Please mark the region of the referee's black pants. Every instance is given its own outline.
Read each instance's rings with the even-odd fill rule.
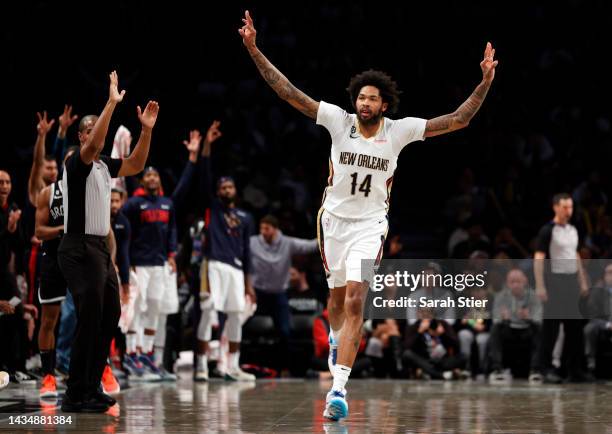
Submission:
[[[105,237],[79,234],[65,234],[58,250],[59,264],[73,296],[76,311],[77,323],[72,347],[67,386],[67,395],[74,400],[86,399],[98,390],[108,355],[111,341],[116,330],[121,312],[117,277]]]
[[[546,282],[548,301],[543,304],[543,314],[540,361],[544,372],[553,370],[552,357],[554,348],[559,332],[560,323],[564,326],[563,360],[567,362],[567,368],[569,375],[580,375],[582,368],[585,350],[583,336],[584,321],[579,309],[579,291],[577,274],[549,274]]]

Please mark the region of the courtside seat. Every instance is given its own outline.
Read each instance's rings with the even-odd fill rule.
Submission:
[[[243,329],[241,351],[241,363],[254,364],[263,367],[272,367],[279,354],[279,339],[275,330],[272,318],[266,315],[255,315],[244,324]]]
[[[291,335],[289,343],[290,355],[290,371],[293,376],[305,376],[306,371],[310,366],[310,362],[314,354],[313,334],[312,332],[314,320],[318,316],[314,314],[291,314]]]
[[[272,318],[272,317],[265,315],[255,315],[246,322],[243,327],[243,345],[246,343],[250,344],[251,343],[257,345],[273,345],[279,343]]]

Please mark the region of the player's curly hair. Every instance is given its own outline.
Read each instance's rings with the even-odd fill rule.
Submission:
[[[360,91],[365,86],[373,86],[379,89],[383,102],[388,103],[387,113],[394,114],[397,110],[399,103],[399,96],[401,93],[396,82],[386,73],[378,70],[370,69],[352,77],[347,88],[353,107],[355,108],[356,101]]]

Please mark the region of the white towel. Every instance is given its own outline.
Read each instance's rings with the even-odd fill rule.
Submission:
[[[125,126],[121,125],[117,130],[114,139],[113,144],[113,148],[111,152],[111,158],[123,158],[127,157],[130,153],[131,144],[132,140],[132,136],[129,130]],[[118,187],[126,190],[126,187],[124,178],[115,178],[117,179],[112,179],[111,184],[112,188],[116,188]]]

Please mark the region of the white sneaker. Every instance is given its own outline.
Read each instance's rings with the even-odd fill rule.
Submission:
[[[238,368],[230,370],[229,371],[225,373],[225,380],[230,381],[255,381],[256,379],[255,375],[250,374],[245,372]]]
[[[538,372],[536,371],[532,371],[529,376],[528,380],[530,384],[538,384],[538,385],[543,383],[543,379],[542,375]]]
[[[14,381],[22,385],[28,385],[26,386],[36,385],[37,381],[31,376],[28,374],[21,371],[15,371],[14,376]]]
[[[161,380],[161,375],[150,372],[145,371],[142,375],[138,376],[129,377],[131,382],[160,382]]]
[[[209,374],[208,369],[198,369],[194,371],[193,379],[197,382],[207,382],[209,379]]]
[[[505,384],[509,383],[512,379],[512,375],[509,370],[496,370],[490,374],[489,379],[490,384]]]
[[[176,374],[168,371],[163,367],[161,367],[160,370],[161,380],[167,382],[173,382],[177,381],[178,377]]]
[[[346,389],[342,392],[332,390],[327,394],[326,399],[326,407],[323,414],[325,418],[337,421],[348,416],[348,405],[346,401]]]

